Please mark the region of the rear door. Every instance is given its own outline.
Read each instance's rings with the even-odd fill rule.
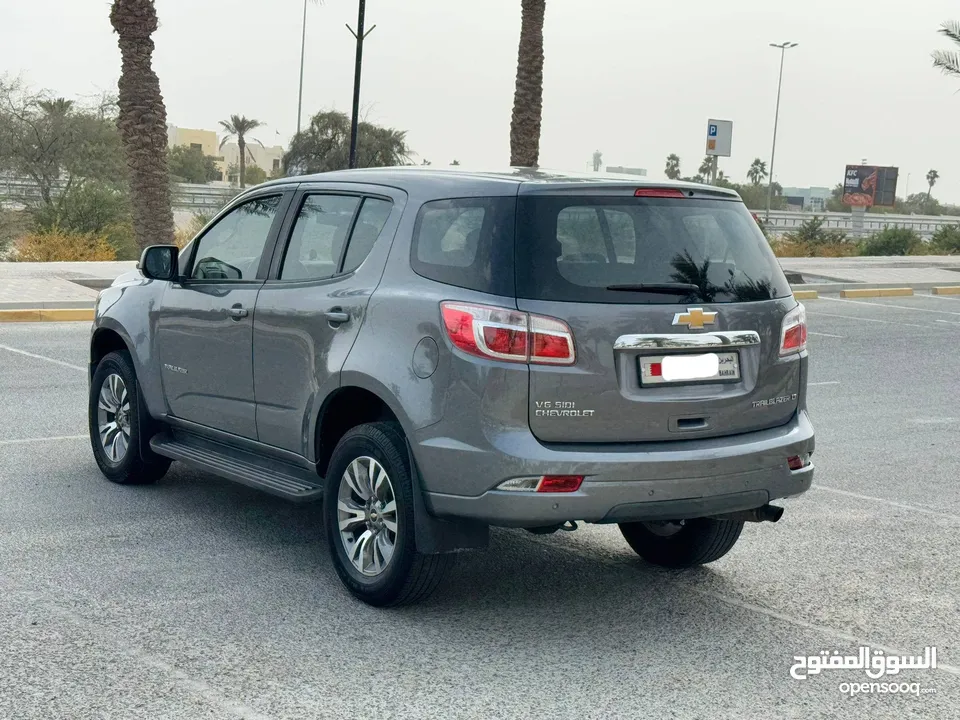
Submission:
[[[317,417],[323,400],[340,385],[340,371],[364,321],[367,304],[382,275],[390,243],[402,213],[405,195],[394,189],[357,185],[304,185],[284,226],[269,277],[259,293],[253,330],[253,355],[257,429],[260,441],[310,458],[313,443],[312,422]]]
[[[763,235],[741,201],[703,191],[580,189],[543,194],[521,193],[518,207],[517,286],[518,309],[562,319],[571,327],[576,342],[577,362],[569,367],[530,365],[530,429],[544,442],[641,442],[727,435],[783,425],[796,413],[801,379],[801,356],[780,357],[781,324],[796,301]],[[702,370],[707,355],[716,355],[713,371]]]

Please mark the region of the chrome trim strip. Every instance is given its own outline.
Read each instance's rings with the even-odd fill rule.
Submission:
[[[615,342],[614,350],[688,349],[723,348],[757,346],[761,344],[759,334],[754,331],[742,331],[738,332],[713,332],[702,334],[640,334],[620,336]]]

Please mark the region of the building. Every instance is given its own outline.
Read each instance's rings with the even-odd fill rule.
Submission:
[[[782,190],[783,197],[792,199],[790,205],[798,205],[803,210],[813,212],[824,212],[825,210],[827,201],[831,198],[832,190],[826,187],[810,187],[806,188],[784,187]]]
[[[219,148],[219,141],[216,131],[182,128],[172,125],[167,125],[168,148],[186,146],[201,150],[204,155],[215,157],[216,165],[221,174],[221,181],[227,181],[227,174],[228,166]]]
[[[640,176],[647,176],[647,170],[642,168],[638,168],[618,166],[605,166],[605,172],[610,173],[635,175]]]
[[[248,141],[246,145],[247,155],[246,159],[247,165],[254,164],[264,170],[268,176],[280,170],[282,166],[282,159],[285,151],[282,146],[269,146],[265,147],[256,142]],[[224,145],[219,152],[222,156],[227,168],[239,164],[239,147],[234,141]]]

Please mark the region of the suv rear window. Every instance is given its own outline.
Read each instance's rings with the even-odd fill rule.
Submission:
[[[755,220],[741,202],[709,199],[543,196],[520,197],[518,209],[517,246],[517,294],[521,298],[579,302],[622,303],[744,302],[788,297],[791,289]],[[672,285],[694,285],[698,289],[686,295],[627,289],[639,285]]]
[[[509,197],[449,199],[424,203],[418,215],[411,252],[411,265],[415,272],[424,277],[448,284],[498,295],[514,296],[513,243],[516,199]]]

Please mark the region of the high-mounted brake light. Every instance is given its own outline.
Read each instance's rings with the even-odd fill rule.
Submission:
[[[804,305],[799,304],[796,308],[787,313],[782,322],[780,350],[780,355],[785,356],[801,352],[806,348],[807,338],[807,330]]]
[[[636,190],[635,197],[671,198],[684,198],[685,196],[682,190],[671,188],[641,188]]]
[[[444,326],[451,341],[458,349],[473,355],[502,361],[537,364],[572,365],[575,361],[575,351],[572,331],[566,323],[556,319],[505,308],[475,304],[442,302],[441,309]]]

